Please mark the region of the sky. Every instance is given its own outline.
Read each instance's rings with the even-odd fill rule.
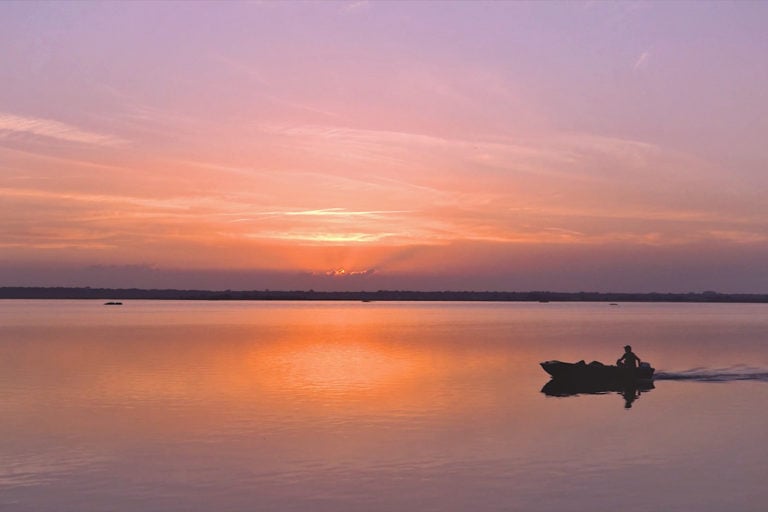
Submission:
[[[768,292],[768,2],[378,2],[5,2],[0,10],[0,286],[66,286],[221,289],[606,291],[627,292]]]

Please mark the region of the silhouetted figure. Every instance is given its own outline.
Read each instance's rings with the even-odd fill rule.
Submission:
[[[634,369],[638,368],[641,362],[640,358],[632,352],[632,348],[630,345],[624,346],[625,352],[616,362],[617,366]]]

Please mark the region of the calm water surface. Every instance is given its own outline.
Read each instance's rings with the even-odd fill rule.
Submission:
[[[625,511],[762,511],[768,509],[768,325],[768,305],[751,305],[452,303],[302,303],[129,301],[111,308],[92,301],[0,301],[0,510],[7,511],[408,511],[574,511],[619,509]],[[548,379],[537,363],[546,359],[616,361],[626,342],[661,372],[654,389],[643,393],[628,409],[623,395],[615,393],[554,397],[541,392]]]

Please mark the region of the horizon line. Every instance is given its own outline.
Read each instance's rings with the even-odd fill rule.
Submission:
[[[367,300],[394,301],[449,301],[548,302],[552,301],[571,302],[683,302],[714,303],[721,302],[768,303],[768,293],[722,293],[715,291],[691,292],[609,292],[587,291],[570,292],[538,290],[518,291],[460,290],[378,290],[374,291],[356,290],[333,291],[327,290],[275,290],[267,289],[233,290],[120,288],[55,286],[51,287],[31,286],[0,286],[0,299],[117,299],[150,300]]]

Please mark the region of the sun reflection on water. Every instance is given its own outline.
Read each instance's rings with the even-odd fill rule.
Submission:
[[[267,356],[273,369],[272,375],[280,386],[296,389],[304,389],[339,393],[380,389],[389,386],[417,372],[418,360],[414,358],[395,353],[375,344],[359,342],[327,343],[308,342],[274,347]]]

